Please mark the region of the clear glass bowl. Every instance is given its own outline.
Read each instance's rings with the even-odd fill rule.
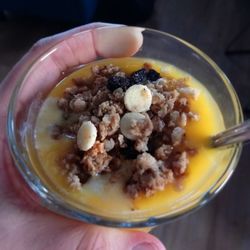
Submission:
[[[46,96],[55,85],[66,75],[65,72],[61,72],[56,81],[51,81],[51,71],[47,72],[46,79],[39,79],[39,72],[46,60],[50,60],[53,55],[59,46],[59,43],[38,58],[30,65],[28,65],[26,73],[18,80],[9,105],[7,126],[8,142],[17,168],[20,172],[27,183],[40,199],[41,205],[59,214],[75,219],[87,222],[106,226],[130,228],[137,227],[149,227],[173,220],[204,205],[219,192],[226,183],[235,169],[241,153],[241,145],[234,145],[231,149],[226,161],[218,163],[218,177],[210,181],[204,182],[191,198],[181,200],[176,203],[172,210],[165,211],[161,211],[161,213],[148,215],[141,213],[134,213],[133,216],[106,215],[98,213],[90,204],[86,204],[86,207],[80,209],[64,200],[60,194],[52,191],[45,185],[43,179],[37,175],[33,167],[34,161],[32,161],[27,151],[25,144],[25,139],[32,139],[36,118],[42,103]],[[162,32],[146,28],[143,32],[143,43],[142,48],[133,56],[155,59],[171,64],[190,74],[205,85],[214,98],[221,110],[226,128],[233,126],[243,121],[243,117],[240,103],[236,94],[229,80],[222,71],[210,58],[197,48],[183,40],[172,35]],[[198,192],[205,189],[205,192]],[[53,67],[49,70],[53,71]]]

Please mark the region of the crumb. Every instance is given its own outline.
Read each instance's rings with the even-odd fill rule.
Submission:
[[[153,156],[147,153],[142,153],[144,154],[139,155],[135,163],[136,169],[132,176],[127,183],[125,189],[126,192],[130,197],[135,198],[139,196],[142,193],[147,197],[152,195],[157,191],[163,190],[168,181],[167,177],[160,170],[156,160]]]
[[[143,114],[145,115],[145,119],[142,120],[144,121],[138,121],[132,120],[131,123],[130,134],[132,134],[134,138],[141,139],[150,136],[153,130],[153,125],[151,120],[147,114]]]
[[[175,146],[180,144],[183,138],[185,132],[183,128],[179,127],[175,127],[173,131],[172,132],[171,137],[173,145]]]
[[[109,139],[105,139],[104,142],[104,148],[106,151],[107,152],[111,151],[114,147],[115,145],[115,143],[113,139],[111,138]]]
[[[181,87],[183,88],[179,88],[178,91],[179,93],[184,95],[185,96],[193,98],[195,100],[197,100],[198,96],[199,98],[200,91],[197,89],[190,87]]]
[[[86,172],[92,176],[94,176],[102,172],[108,168],[109,164],[112,159],[113,158],[109,155],[107,153],[104,148],[104,143],[99,142],[97,141],[93,147],[89,150],[85,152],[84,156],[81,162],[83,167]]]
[[[142,68],[128,75],[118,67],[112,64],[92,67],[92,74],[90,78],[76,78],[72,80],[72,86],[65,88],[63,95],[57,102],[57,107],[62,111],[63,123],[54,125],[51,129],[50,134],[53,139],[59,139],[66,137],[76,142],[78,130],[83,122],[91,121],[98,131],[95,143],[88,151],[81,151],[75,142],[71,152],[65,154],[61,162],[62,170],[66,177],[70,187],[75,190],[80,190],[89,179],[96,175],[110,173],[109,182],[114,183],[121,180],[124,184],[124,190],[129,197],[135,198],[141,195],[147,197],[152,195],[156,192],[164,189],[166,185],[177,181],[179,177],[185,175],[189,162],[189,158],[197,153],[197,148],[189,148],[185,138],[186,127],[190,121],[199,121],[199,115],[190,110],[190,99],[197,100],[200,91],[187,85],[188,78],[175,79],[168,74],[163,77],[151,65],[146,62]],[[152,102],[149,111],[142,113],[146,118],[138,121],[132,119],[129,133],[133,135],[130,140],[123,135],[120,130],[120,119],[128,112],[125,107],[124,102],[125,90],[134,84],[143,84],[148,87],[152,95]],[[124,169],[123,161],[128,161],[129,168]]]
[[[194,121],[198,121],[199,119],[199,115],[193,112],[188,112],[187,117]]]
[[[158,116],[154,116],[151,120],[152,122],[154,131],[158,132],[162,132],[165,126],[165,122],[159,117]]]
[[[181,153],[178,157],[173,163],[173,168],[176,175],[180,175],[184,174],[187,168],[189,161],[187,155],[187,154],[185,151]]]
[[[115,113],[113,114],[105,114],[102,119],[102,120],[99,124],[99,132],[101,141],[102,141],[108,136],[110,136],[117,132],[119,128],[120,116],[119,114]]]
[[[127,144],[125,142],[124,136],[121,134],[118,135],[118,140],[120,148],[123,148],[127,146]]]
[[[155,154],[156,159],[166,161],[171,153],[172,153],[173,147],[174,146],[164,144],[163,145],[156,149]]]
[[[147,147],[148,143],[148,137],[144,137],[146,138],[136,140],[134,146],[135,149],[139,152],[144,152],[148,151],[148,145]]]

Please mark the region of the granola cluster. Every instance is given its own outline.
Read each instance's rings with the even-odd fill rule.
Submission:
[[[140,195],[149,196],[159,190],[163,190],[168,183],[172,183],[181,176],[185,175],[189,162],[189,157],[196,153],[196,149],[189,148],[185,139],[185,128],[190,120],[198,120],[199,116],[191,111],[189,103],[191,99],[195,100],[200,93],[187,85],[187,79],[174,79],[170,77],[162,78],[160,74],[153,69],[150,64],[145,63],[143,68],[127,76],[118,66],[109,65],[92,67],[92,76],[87,79],[74,79],[72,86],[64,90],[64,95],[58,101],[57,105],[63,112],[63,123],[54,125],[51,135],[55,140],[65,136],[76,143],[69,153],[63,156],[62,166],[66,173],[69,184],[73,188],[80,189],[92,176],[110,173],[112,183],[118,178],[114,178],[126,168],[127,176],[123,178],[124,190],[132,199]]]

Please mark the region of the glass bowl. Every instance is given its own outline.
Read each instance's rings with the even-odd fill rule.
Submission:
[[[53,67],[50,68],[43,79],[39,79],[39,73],[43,68],[43,64],[49,61],[53,57],[56,50],[60,48],[60,43],[47,51],[28,66],[25,74],[18,80],[9,105],[7,121],[7,131],[9,146],[17,168],[27,183],[40,200],[41,205],[61,215],[85,222],[108,226],[124,228],[128,228],[151,227],[164,222],[169,222],[181,216],[201,207],[214,197],[222,188],[226,183],[234,171],[239,159],[242,145],[235,145],[228,149],[228,155],[223,161],[219,162],[216,168],[216,177],[211,180],[204,181],[189,197],[178,201],[168,210],[155,213],[152,210],[150,214],[140,212],[127,215],[111,214],[98,212],[98,209],[93,207],[89,204],[80,208],[71,203],[67,202],[59,192],[50,189],[46,184],[42,177],[43,173],[38,174],[34,168],[34,164],[39,164],[28,154],[25,140],[33,140],[33,133],[37,115],[42,104],[50,90],[68,73],[62,72],[58,76],[56,81],[52,81],[50,76],[53,71]],[[141,48],[134,56],[154,59],[169,63],[179,68],[188,73],[201,82],[209,91],[217,103],[222,113],[226,129],[243,121],[243,117],[240,103],[236,94],[229,80],[218,66],[204,53],[192,45],[181,39],[169,34],[155,30],[149,29],[144,29],[143,33],[143,43]],[[74,65],[77,67],[84,67],[84,65]],[[74,67],[68,71],[74,70]]]

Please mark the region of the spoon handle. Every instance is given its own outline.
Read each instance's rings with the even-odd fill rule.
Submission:
[[[243,142],[250,140],[250,120],[246,120],[246,121],[236,126],[230,128],[212,137],[212,146],[214,147],[218,147],[226,145],[238,143]]]

